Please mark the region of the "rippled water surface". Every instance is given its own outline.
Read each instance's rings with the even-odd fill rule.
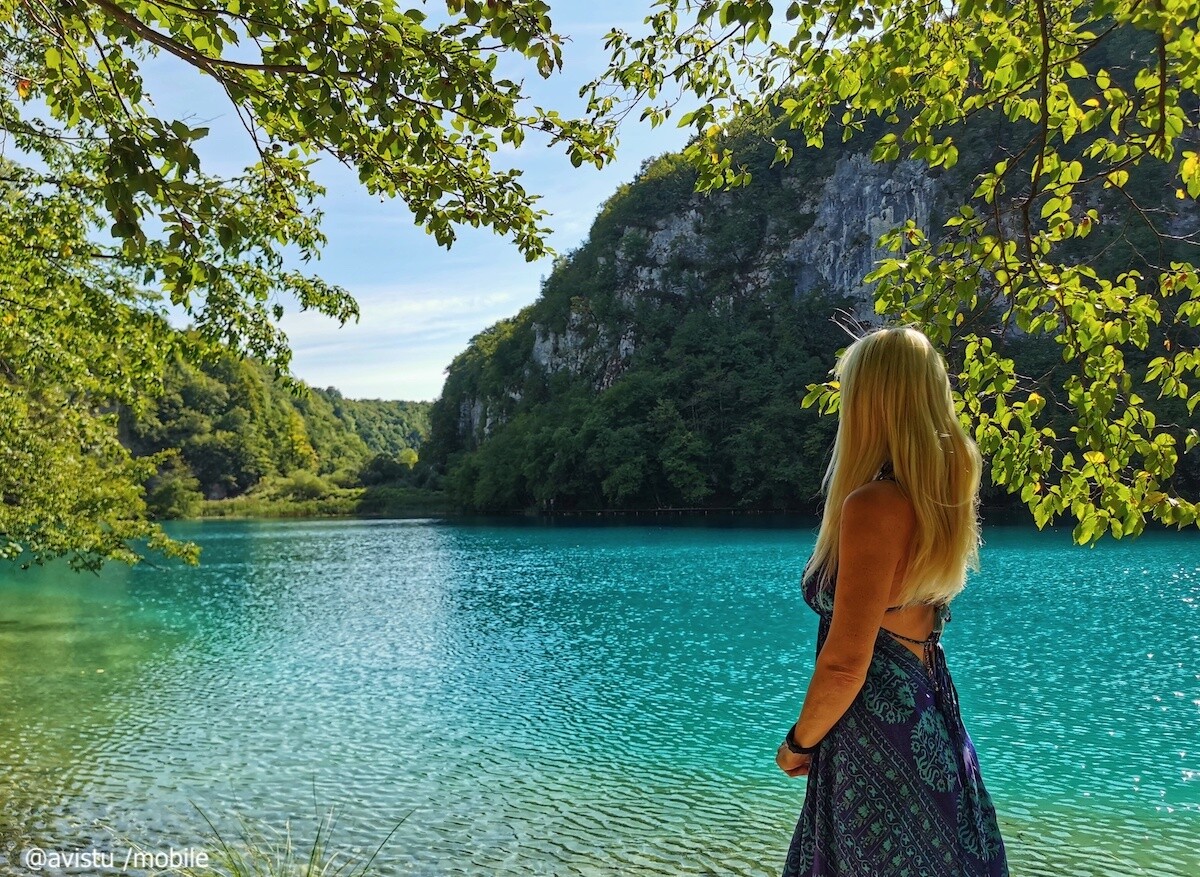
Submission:
[[[777,874],[803,797],[804,780],[788,780],[773,768],[774,747],[797,712],[812,664],[815,618],[799,598],[797,582],[813,540],[812,521],[784,527],[520,525],[419,522],[211,523],[178,529],[205,546],[202,567],[111,569],[99,578],[48,569],[0,577],[0,873],[19,873],[15,856],[33,843],[59,850],[134,840],[148,849],[210,843],[196,806],[235,836],[239,817],[266,830],[288,823],[301,845],[312,836],[315,815],[337,807],[336,842],[368,852],[408,813],[377,861],[382,874],[738,874]],[[1200,541],[1192,534],[1151,534],[1138,541],[1075,549],[1065,534],[990,528],[981,572],[957,601],[944,644],[1010,851],[1013,874],[1196,877],[1200,872]]]

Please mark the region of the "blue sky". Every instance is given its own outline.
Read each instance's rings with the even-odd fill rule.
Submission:
[[[327,318],[290,309],[282,324],[294,349],[293,372],[314,387],[336,386],[348,397],[426,400],[439,396],[446,367],[474,335],[497,320],[512,315],[537,298],[541,279],[551,271],[550,259],[528,264],[512,243],[486,230],[462,228],[458,242],[448,252],[415,225],[403,201],[383,201],[367,194],[352,173],[329,159],[318,164],[317,177],[329,190],[322,206],[328,243],[314,271],[351,291],[361,306],[361,320],[341,327]],[[573,167],[563,153],[535,142],[496,157],[523,171],[525,189],[544,196],[539,206],[550,212],[551,246],[561,254],[581,244],[601,203],[622,183],[632,179],[644,159],[683,147],[689,133],[672,125],[653,130],[632,120],[622,132],[617,162],[601,170]],[[606,66],[603,37],[615,25],[639,33],[648,2],[587,3],[572,0],[551,4],[555,30],[571,39],[564,51],[564,71],[546,82],[531,67],[505,71],[524,78],[535,104],[556,108],[565,115],[582,107],[577,90]],[[233,172],[250,160],[250,147],[229,106],[210,82],[179,65],[156,83],[147,82],[162,112],[205,121],[212,130],[201,152],[208,170]]]

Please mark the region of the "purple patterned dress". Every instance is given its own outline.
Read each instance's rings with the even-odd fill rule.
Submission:
[[[881,629],[862,691],[822,741],[812,759],[803,808],[791,843],[783,875],[791,877],[1008,877],[1005,851],[992,802],[984,786],[974,747],[962,723],[956,692],[939,638],[950,611],[940,606],[937,623],[926,652],[932,659],[930,672],[918,656]],[[828,633],[833,607],[833,591],[818,589],[815,574],[804,583],[805,600],[820,616],[817,645],[818,653]]]

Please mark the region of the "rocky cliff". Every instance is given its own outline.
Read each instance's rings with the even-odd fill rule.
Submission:
[[[874,245],[880,234],[909,218],[930,229],[946,209],[947,182],[916,162],[873,163],[863,151],[808,150],[797,142],[792,163],[772,166],[773,149],[765,139],[746,136],[738,147],[754,178],[747,188],[707,195],[694,193],[695,174],[677,154],[654,159],[605,203],[582,246],[558,260],[533,305],[481,332],[450,366],[442,397],[432,411],[432,436],[422,456],[450,472],[463,504],[479,508],[732,506],[797,507],[815,495],[831,427],[798,406],[806,384],[823,379],[846,334],[835,322],[873,322],[872,296],[861,280],[880,256]],[[796,459],[795,443],[810,443],[802,466]]]
[[[581,246],[558,261],[533,305],[481,332],[451,364],[442,397],[432,410],[432,435],[424,457],[448,472],[459,502],[477,508],[813,507],[833,426],[799,405],[807,386],[825,379],[836,350],[846,345],[845,325],[875,323],[872,291],[861,281],[884,255],[874,245],[882,234],[910,220],[936,240],[949,214],[971,198],[979,172],[1003,159],[1028,172],[1030,127],[985,112],[952,133],[961,160],[953,169],[934,171],[915,161],[872,163],[867,151],[884,129],[862,131],[845,144],[838,131],[827,132],[825,150],[809,149],[786,127],[754,132],[755,120],[731,135],[727,144],[753,179],[745,188],[708,195],[695,194],[695,173],[678,154],[654,159],[605,203]],[[1101,222],[1093,235],[1062,244],[1062,255],[1110,276],[1133,270],[1152,274],[1176,256],[1146,216],[1131,216],[1130,200],[1149,207],[1159,226],[1181,238],[1200,228],[1194,201],[1176,199],[1175,169],[1141,169],[1123,192],[1096,187],[1075,199],[1074,210],[1094,209]],[[1064,365],[1059,347],[1044,335],[1025,336],[1017,327],[995,338],[1020,371],[1052,396]],[[1118,67],[1132,49],[1127,43],[1109,45],[1093,62]],[[774,164],[773,136],[788,140],[795,156],[788,165]],[[1026,195],[1013,191],[999,211],[1016,209]],[[1184,418],[1164,403],[1160,419]],[[1004,308],[998,294],[986,306]]]
[[[843,326],[875,322],[872,293],[861,280],[884,255],[874,245],[882,234],[910,219],[934,238],[949,214],[970,195],[975,174],[1012,145],[993,119],[981,119],[958,138],[964,160],[952,171],[933,172],[917,161],[873,163],[864,150],[871,137],[818,151],[794,142],[792,163],[772,166],[774,150],[764,138],[744,135],[733,146],[753,176],[749,187],[710,195],[695,194],[695,174],[678,154],[647,161],[632,184],[623,186],[605,203],[582,246],[557,261],[534,304],[480,333],[454,361],[431,417],[432,435],[423,457],[447,472],[456,500],[475,509],[814,508],[835,425],[799,405],[808,385],[822,380],[847,337]],[[1062,363],[1053,341],[1014,336],[1005,342],[1028,374],[1048,375]],[[1121,271],[1147,249],[1133,231],[1111,222],[1112,231],[1089,240]],[[1144,181],[1143,203],[1158,203],[1190,232],[1199,224],[1195,215],[1181,216],[1167,179]],[[1094,203],[1102,217],[1123,207],[1101,197]]]
[[[455,432],[465,448],[477,445],[511,414],[531,376],[564,373],[603,392],[622,376],[648,334],[658,331],[649,312],[686,302],[689,307],[718,308],[752,297],[764,301],[785,296],[799,302],[816,293],[845,300],[848,319],[868,323],[874,320],[870,291],[861,281],[881,255],[874,246],[881,233],[910,218],[929,229],[943,189],[920,162],[874,163],[865,153],[851,152],[833,158],[802,150],[788,167],[764,169],[745,190],[708,196],[691,193],[692,175],[677,157],[667,156],[648,163],[634,183],[621,189],[605,206],[587,242],[558,263],[535,306],[480,337],[502,334],[520,349],[512,368],[503,374],[475,374],[478,356],[463,355],[452,366],[443,401],[457,412]]]

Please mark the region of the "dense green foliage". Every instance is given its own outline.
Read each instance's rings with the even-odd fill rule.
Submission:
[[[783,26],[770,2],[658,0],[641,37],[614,30],[609,36],[611,67],[591,89],[592,109],[603,117],[621,117],[637,107],[656,125],[667,119],[683,94],[699,101],[680,121],[698,133],[686,152],[704,190],[743,185],[753,178],[730,141],[737,125],[780,116],[810,145],[822,145],[831,132],[848,141],[862,135],[878,161],[913,158],[946,170],[972,155],[964,147],[976,122],[990,120],[1002,146],[982,167],[972,162],[968,184],[958,194],[958,205],[930,235],[907,223],[883,239],[896,255],[872,273],[879,313],[920,323],[938,344],[959,353],[958,398],[963,418],[991,462],[991,479],[1023,498],[1040,526],[1066,513],[1075,518],[1077,541],[1139,533],[1148,519],[1181,525],[1197,522],[1197,493],[1180,491],[1176,471],[1200,439],[1193,417],[1200,400],[1200,272],[1195,222],[1195,199],[1200,196],[1200,142],[1196,135],[1200,97],[1200,4],[1193,0],[968,0],[952,4],[914,4],[905,0],[798,0],[787,5]],[[1004,349],[1021,332],[1050,340],[1061,364],[1051,398],[1036,373],[1022,372]],[[830,411],[836,404],[836,386],[817,387],[805,401]],[[1185,402],[1184,417],[1160,418],[1156,399]],[[780,162],[794,156],[793,141],[768,130]]]
[[[643,358],[599,396],[581,381],[545,403],[518,406],[512,417],[475,451],[451,458],[450,489],[456,500],[473,509],[510,511],[537,505],[542,510],[730,507],[772,509],[808,508],[820,482],[820,461],[832,439],[832,427],[797,405],[805,384],[823,376],[835,344],[804,336],[811,325],[802,308],[783,305],[770,315],[765,308],[734,332],[727,317],[700,312],[687,318],[678,336],[664,344],[665,369]]]
[[[0,4],[0,327],[0,555],[32,563],[67,554],[76,565],[95,566],[112,557],[133,562],[147,546],[193,557],[147,520],[142,481],[157,468],[185,472],[165,459],[135,461],[117,440],[115,409],[141,409],[163,380],[206,393],[197,375],[164,377],[166,364],[178,356],[200,368],[201,351],[219,342],[285,371],[290,353],[278,323],[287,307],[315,310],[343,322],[358,315],[350,293],[306,271],[323,244],[313,164],[322,157],[354,169],[366,191],[406,202],[416,223],[448,247],[459,225],[487,226],[511,238],[529,259],[546,253],[544,216],[515,171],[494,163],[499,151],[531,137],[561,146],[575,164],[604,164],[611,156],[610,127],[529,105],[523,87],[525,73],[548,77],[561,68],[563,38],[553,31],[545,3],[450,0],[429,11],[400,9],[390,0],[218,0],[205,4],[10,0]],[[237,410],[249,401],[209,399],[196,409],[213,423],[187,440],[205,489],[242,490],[255,473],[286,464],[255,437],[237,441]],[[246,169],[222,174],[200,159],[208,129],[166,115],[154,98],[162,89],[185,94],[190,83],[215,85],[228,97],[229,118],[256,156]],[[297,438],[290,464],[337,469],[351,459],[333,444],[325,449],[315,420],[307,449]],[[202,344],[163,340],[167,307],[185,316]],[[178,511],[187,507],[188,486],[174,483],[155,499]],[[300,433],[267,417],[276,441]]]
[[[363,487],[337,487],[322,483],[318,496],[306,496],[293,490],[293,478],[268,483],[249,493],[232,499],[202,503],[194,511],[193,516],[207,518],[254,518],[366,517],[389,518],[404,518],[452,515],[456,512],[443,491],[403,484],[392,484]]]
[[[154,454],[165,460],[149,484],[150,509],[160,517],[192,516],[201,512],[200,500],[233,498],[254,490],[258,500],[319,500],[360,485],[410,481],[420,446],[426,435],[429,403],[348,400],[335,390],[315,391],[279,380],[266,367],[228,352],[193,365],[177,355],[170,364],[152,405],[139,412],[127,411],[122,432],[125,443],[138,457]]]
[[[94,217],[94,211],[67,193],[28,191],[0,180],[0,494],[0,557],[30,559],[66,555],[75,566],[91,566],[101,557],[136,558],[130,543],[147,538],[152,546],[173,553],[194,554],[190,547],[172,544],[146,520],[142,482],[155,470],[156,460],[134,460],[118,440],[114,404],[140,408],[177,339],[164,322],[136,307],[138,292],[130,278],[110,261],[87,258],[91,245],[79,220]],[[0,159],[0,176],[17,170]]]
[[[429,415],[430,403],[381,400],[361,400],[347,399],[335,388],[313,389],[314,394],[326,400],[337,418],[347,424],[362,440],[372,453],[400,457],[406,450],[419,448],[429,433]]]

